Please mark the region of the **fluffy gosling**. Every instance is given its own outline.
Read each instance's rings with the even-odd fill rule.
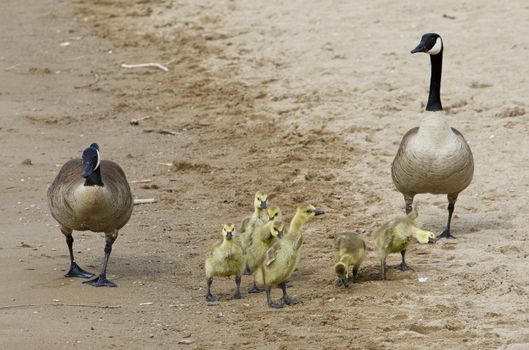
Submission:
[[[209,252],[205,260],[205,269],[207,281],[207,289],[206,300],[211,302],[219,300],[219,297],[212,294],[211,291],[211,286],[213,281],[213,277],[220,276],[228,277],[235,275],[236,291],[232,299],[241,299],[240,289],[241,277],[245,267],[245,263],[241,247],[237,244],[233,238],[234,232],[234,224],[224,224],[222,232],[223,238],[222,242],[216,244],[212,251]]]
[[[257,269],[262,261],[265,254],[270,247],[279,239],[283,238],[284,234],[284,225],[282,221],[277,220],[275,221],[270,221],[259,229],[254,236],[251,244],[247,251],[247,265],[252,274]],[[254,280],[252,287],[247,291],[250,293],[255,293],[262,292],[263,289],[258,288]]]
[[[255,281],[257,285],[266,286],[267,304],[270,308],[282,308],[284,304],[291,305],[297,304],[298,301],[289,297],[287,293],[286,282],[294,271],[299,261],[300,254],[300,250],[303,240],[301,228],[304,224],[314,217],[325,213],[311,205],[306,205],[298,208],[295,216],[292,221],[288,232],[283,239],[278,240],[266,253],[262,262],[255,272]],[[279,286],[282,290],[283,296],[280,303],[272,302],[271,293],[271,287],[275,285]]]
[[[413,211],[406,216],[389,221],[376,231],[374,235],[379,257],[381,262],[380,275],[381,273],[381,279],[386,280],[386,274],[385,265],[387,256],[391,253],[395,253],[400,252],[402,257],[402,262],[394,267],[402,271],[411,270],[405,261],[405,255],[408,245],[415,240],[422,244],[431,243],[435,243],[435,233],[423,230],[417,227],[415,221],[418,215],[418,207],[416,205]]]
[[[250,246],[252,237],[254,232],[256,228],[264,224],[269,221],[267,207],[268,209],[268,202],[267,195],[261,192],[257,192],[254,197],[254,211],[252,215],[245,218],[241,223],[240,236],[241,248],[245,254],[247,249]]]
[[[335,271],[339,279],[337,284],[347,287],[351,282],[354,283],[360,266],[364,259],[366,254],[366,243],[355,233],[349,231],[338,236],[335,240],[334,248],[335,250],[335,255],[337,263],[335,265]],[[348,270],[352,265],[352,275],[348,276]]]

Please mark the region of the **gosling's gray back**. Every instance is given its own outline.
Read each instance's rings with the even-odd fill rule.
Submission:
[[[85,179],[82,177],[83,169],[82,159],[74,159],[65,163],[49,188],[47,194],[49,207],[52,215],[61,225],[72,230],[82,231],[87,230],[98,232],[110,232],[118,230],[127,223],[131,215],[133,207],[133,200],[129,185],[124,172],[117,163],[107,160],[102,160],[100,164],[101,178],[105,186],[84,186]]]

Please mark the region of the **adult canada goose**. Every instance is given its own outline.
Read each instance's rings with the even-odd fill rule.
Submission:
[[[458,130],[450,127],[442,114],[438,113],[427,113],[420,126],[410,130],[405,134],[392,164],[392,177],[397,190],[403,194],[406,207],[406,214],[410,213],[415,195],[423,193],[440,194],[446,194],[448,199],[448,220],[446,228],[438,237],[455,238],[451,234],[450,229],[451,219],[458,196],[471,182],[474,170],[473,156],[470,148],[463,136]],[[429,95],[426,110],[431,112],[442,111],[440,93],[443,51],[443,41],[437,33],[428,33],[423,35],[419,45],[410,53],[424,52],[430,54],[431,66],[431,75]]]
[[[211,287],[214,276],[222,276],[227,277],[235,275],[236,291],[232,298],[237,299],[241,298],[240,290],[241,276],[245,267],[245,263],[242,250],[238,244],[233,239],[234,224],[224,224],[222,232],[223,240],[214,247],[212,251],[207,254],[205,261],[205,269],[207,281],[207,288],[206,301],[218,301],[219,297],[212,294],[211,291]]]
[[[96,287],[103,286],[115,287],[116,285],[106,278],[106,270],[112,246],[118,235],[118,231],[129,221],[133,208],[133,201],[131,191],[124,172],[119,165],[111,161],[101,159],[98,145],[94,142],[82,153],[82,159],[73,159],[64,164],[48,190],[47,197],[51,214],[60,225],[61,232],[65,235],[69,251],[71,266],[65,277],[76,277],[89,278],[95,275],[81,269],[74,260],[72,230],[83,231],[104,232],[106,240],[105,253],[100,275],[94,279],[84,282]]]
[[[386,259],[389,254],[401,252],[402,262],[394,267],[402,271],[412,270],[405,262],[405,255],[407,247],[415,240],[422,244],[431,243],[435,243],[435,235],[431,232],[420,229],[415,222],[418,215],[418,208],[416,204],[414,209],[405,217],[401,217],[390,221],[386,223],[379,229],[375,232],[374,237],[379,256],[381,263],[380,274],[381,272],[381,279],[386,280]]]

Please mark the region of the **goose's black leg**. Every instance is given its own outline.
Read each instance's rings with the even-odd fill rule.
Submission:
[[[271,286],[267,286],[266,290],[267,298],[267,305],[271,308],[277,308],[275,309],[283,308],[283,304],[274,302],[271,297]]]
[[[452,235],[451,236],[450,228],[452,216],[453,212],[455,208],[455,203],[457,199],[457,194],[455,195],[448,195],[448,202],[449,200],[448,209],[448,220],[446,228],[445,227],[444,231],[437,237],[440,238],[454,239],[457,238]]]
[[[356,266],[354,266],[352,272],[352,278],[351,280],[354,284],[356,281],[359,268]]]
[[[381,259],[380,275],[381,279],[382,280],[386,280],[386,259],[384,258],[385,259]]]
[[[236,291],[234,295],[233,294],[233,299],[241,299],[240,287],[241,281],[241,276],[237,276],[235,277],[236,287]]]
[[[117,230],[112,233],[105,235],[106,240],[105,249],[104,248],[105,255],[103,261],[102,268],[99,276],[91,280],[83,282],[91,285],[96,287],[100,287],[104,286],[109,287],[116,287],[116,284],[110,281],[106,277],[106,273],[108,261],[112,250],[112,246],[118,235]]]
[[[405,256],[406,250],[402,250],[404,251],[401,251],[402,260],[401,264],[396,265],[395,268],[400,270],[403,271],[414,270],[406,264],[405,260]]]
[[[405,211],[407,216],[412,210],[414,208],[412,207],[413,205],[414,195],[406,195],[405,193],[404,197],[405,203]]]
[[[219,297],[212,294],[210,290],[211,289],[211,285],[213,281],[213,278],[211,277],[207,279],[207,291],[206,300],[211,302],[215,302],[219,300],[220,299]]]
[[[336,282],[337,286],[341,286],[348,287],[350,282],[351,281],[347,278],[341,278]]]
[[[67,229],[61,226],[61,231],[65,236],[69,251],[70,258],[70,262],[71,262],[69,271],[64,275],[67,277],[74,277],[89,278],[95,275],[86,271],[79,267],[77,263],[75,262],[73,250],[73,245],[74,239],[72,235],[72,230]]]
[[[299,301],[295,299],[289,297],[287,293],[287,289],[286,282],[282,282],[284,283],[279,284],[280,289],[281,288],[283,292],[283,296],[282,298],[285,304],[288,305],[294,305],[299,303]]]
[[[265,290],[260,288],[256,285],[255,281],[254,280],[252,287],[251,286],[248,290],[248,293],[259,293]]]

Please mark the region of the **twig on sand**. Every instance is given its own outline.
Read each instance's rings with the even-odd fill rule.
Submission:
[[[152,118],[151,116],[146,116],[141,118],[135,119],[131,119],[129,123],[132,125],[139,125],[139,122],[145,120]]]
[[[75,89],[78,89],[90,87],[94,85],[98,82],[100,78],[99,74],[98,74],[94,72],[95,77],[93,82],[92,82],[88,84],[78,86],[74,86]]]
[[[15,68],[21,64],[16,63],[18,64],[15,64],[11,66],[4,69],[4,71],[8,71],[14,68]]]
[[[95,308],[108,309],[117,309],[122,307],[118,305],[114,306],[110,305],[102,305],[80,304],[72,304],[56,303],[50,304],[52,303],[46,303],[44,304],[22,304],[14,305],[0,306],[0,310],[12,309],[19,308],[30,308],[35,307],[52,306],[75,307]]]
[[[98,74],[94,72],[95,77],[93,82],[92,82],[88,84],[78,86],[74,86],[75,89],[78,89],[90,87],[94,85],[98,82],[100,78],[99,74]]]
[[[144,129],[143,132],[146,133],[151,133],[155,132],[160,134],[164,134],[177,135],[178,133],[174,131],[163,129]]]
[[[143,199],[137,198],[139,199],[134,199],[133,203],[134,205],[145,204],[149,204],[157,202],[158,201],[154,198],[149,198]]]
[[[167,72],[169,69],[159,63],[144,63],[140,64],[121,64],[121,67],[124,68],[138,68],[151,67],[155,67]]]
[[[129,184],[147,183],[148,183],[152,181],[151,179],[144,179],[140,180],[135,180],[129,181]]]

